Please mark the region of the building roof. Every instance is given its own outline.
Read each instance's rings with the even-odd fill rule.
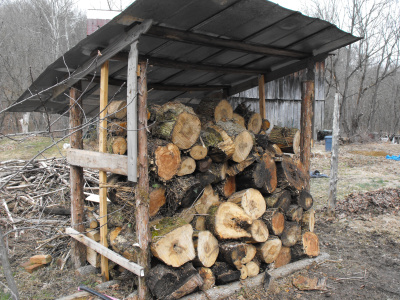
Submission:
[[[148,75],[149,101],[160,103],[179,98],[201,98],[212,92],[223,90],[228,97],[258,85],[258,74],[264,74],[267,82],[306,68],[310,63],[324,60],[330,52],[361,39],[339,29],[328,22],[315,18],[305,16],[298,12],[286,9],[272,2],[260,0],[137,0],[123,12],[91,35],[84,39],[49,66],[35,81],[10,110],[15,111],[44,111],[45,107],[50,113],[63,113],[69,108],[69,99],[62,93],[54,93],[61,88],[55,85],[68,77],[68,71],[72,72],[92,59],[93,54],[108,47],[126,32],[147,19],[153,20],[151,28],[139,39],[139,60],[149,60]],[[110,98],[121,99],[126,97],[126,87],[123,83],[127,78],[127,59],[129,48],[128,46],[110,61]],[[99,101],[98,80],[100,65],[82,80],[82,87],[85,92],[83,105],[86,115],[91,116],[98,114]]]

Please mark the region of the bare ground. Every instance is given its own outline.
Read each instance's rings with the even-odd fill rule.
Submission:
[[[326,298],[337,299],[400,299],[400,215],[398,209],[386,210],[382,213],[353,214],[346,211],[339,211],[337,220],[324,217],[324,207],[327,200],[329,185],[329,178],[312,179],[311,188],[317,211],[316,233],[320,236],[321,251],[329,253],[331,257],[327,262],[309,268],[273,283],[267,293],[259,288],[255,289],[243,288],[241,292],[229,299],[322,299]],[[101,282],[99,276],[77,277],[70,266],[61,271],[56,263],[29,275],[18,266],[30,256],[40,252],[56,255],[65,255],[68,251],[68,237],[62,237],[51,243],[52,247],[44,247],[37,249],[39,242],[48,237],[45,228],[41,230],[27,230],[17,241],[10,234],[8,241],[11,250],[10,258],[14,273],[23,299],[54,299],[60,296],[74,293],[81,283],[92,287]],[[341,147],[338,189],[338,199],[342,200],[350,193],[364,192],[385,188],[400,188],[400,162],[388,160],[377,151],[384,151],[391,155],[400,154],[400,146],[389,144],[354,144]],[[327,288],[323,291],[299,291],[292,284],[294,278],[300,274],[308,277],[327,278]],[[313,150],[312,169],[328,175],[330,167],[330,155],[324,151],[323,145],[316,145]],[[106,293],[123,300],[132,290],[132,281],[126,281]],[[0,287],[0,300],[7,299]],[[6,282],[1,272],[0,272],[0,282]]]

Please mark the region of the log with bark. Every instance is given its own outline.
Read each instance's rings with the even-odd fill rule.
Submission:
[[[224,285],[231,282],[240,280],[241,275],[241,271],[236,269],[225,262],[216,262],[212,267],[211,269],[216,279],[216,283],[219,285]]]
[[[284,127],[274,126],[269,134],[269,138],[270,142],[275,144],[279,146],[283,152],[293,153],[298,154],[300,153],[300,131],[296,128],[290,128]]]
[[[259,264],[254,261],[252,261],[248,263],[247,262],[246,266],[248,274],[248,277],[253,277],[257,276],[260,272],[260,269]]]
[[[237,124],[241,126],[246,129],[246,123],[244,117],[243,117],[240,115],[236,113],[233,113],[232,121]]]
[[[257,157],[251,154],[246,158],[246,159],[239,163],[232,164],[229,168],[228,167],[227,174],[230,176],[234,176],[240,173],[244,170],[250,166],[256,161],[257,161]]]
[[[260,192],[256,189],[251,188],[249,189],[243,190],[235,193],[228,198],[228,202],[234,203],[240,206],[248,216],[255,220],[259,218],[263,215],[266,210],[266,204],[264,198]]]
[[[127,149],[127,142],[125,138],[121,136],[116,137],[111,140],[112,149],[112,153],[114,154],[123,155],[126,153]]]
[[[199,119],[194,112],[193,109],[178,102],[167,102],[166,104],[162,105],[158,111],[157,110],[156,122],[152,130],[153,135],[168,141],[170,141],[180,149],[188,149],[196,143],[199,137],[201,128],[201,124]]]
[[[227,243],[219,244],[219,259],[239,269],[244,265],[252,261],[255,256],[257,251],[255,246],[251,244],[235,242],[231,242]]]
[[[286,222],[285,227],[281,235],[282,245],[288,247],[294,246],[301,238],[301,225],[296,222]]]
[[[201,132],[201,138],[208,149],[208,156],[212,158],[213,161],[218,162],[224,162],[231,158],[235,152],[235,145],[233,141],[223,129],[219,127],[214,125],[210,125]]]
[[[313,199],[311,195],[308,191],[304,190],[302,190],[295,196],[297,204],[305,210],[309,210],[313,205]]]
[[[285,213],[285,215],[288,221],[300,222],[302,218],[303,212],[303,208],[299,206],[294,204],[295,205],[290,205],[288,210]]]
[[[148,151],[150,166],[151,164],[150,170],[154,172],[158,177],[162,181],[167,181],[173,178],[177,173],[180,167],[181,163],[181,155],[178,147],[175,145],[159,139],[148,139]]]
[[[263,213],[262,220],[265,222],[270,233],[274,235],[281,235],[285,227],[285,220],[284,215],[279,208],[268,208],[264,214]]]
[[[204,189],[204,190],[201,196],[195,204],[194,206],[197,213],[201,215],[205,215],[208,211],[211,206],[219,203],[219,195],[216,193],[211,185],[207,185]]]
[[[213,185],[216,192],[224,199],[225,199],[229,198],[232,194],[236,192],[236,181],[235,176],[227,176],[227,178]]]
[[[282,246],[280,252],[272,266],[274,268],[278,268],[285,265],[290,263],[291,259],[291,248],[289,247]]]
[[[210,207],[206,219],[206,228],[212,232],[218,239],[231,239],[250,238],[251,235],[248,230],[253,221],[251,217],[244,212],[243,209],[234,203],[230,202],[224,202],[220,204],[215,204]]]
[[[118,101],[114,101],[109,104],[107,109],[108,117],[111,119],[116,119],[120,120],[126,118],[127,114],[127,101],[125,100],[122,100]]]
[[[262,126],[262,118],[260,114],[258,113],[252,112],[249,108],[245,103],[241,103],[235,108],[234,112],[243,117],[245,121],[246,128],[251,132],[257,135],[260,131]]]
[[[320,251],[319,245],[319,241],[318,237],[315,233],[311,232],[307,232],[303,233],[300,240],[297,244],[292,247],[292,256],[297,259],[298,259],[304,256],[313,257],[315,257],[319,255]]]
[[[231,120],[233,117],[233,111],[232,107],[227,100],[219,100],[217,99],[203,98],[197,107],[196,112],[201,119],[203,125],[210,125],[210,123],[215,123],[222,120],[223,121]]]
[[[168,207],[171,212],[175,212],[178,207],[186,208],[191,206],[198,198],[203,191],[204,188],[203,185],[197,177],[193,175],[187,175],[185,176],[177,177],[170,181],[166,187],[167,191],[166,193],[167,197],[167,201]]]
[[[206,158],[196,161],[196,169],[200,172],[205,172],[211,167],[212,163],[212,159],[209,157],[204,157]]]
[[[186,223],[185,221],[179,218],[165,218],[158,221],[151,229],[152,236],[151,249],[152,254],[166,264],[173,267],[179,267],[188,262],[194,259],[196,255],[192,238],[193,233],[193,229],[191,225]]]
[[[283,156],[282,161],[280,162],[276,162],[277,172],[278,186],[282,189],[286,189],[291,190],[292,193],[298,193],[306,187],[307,183],[307,178],[308,178],[303,166],[299,160],[295,160],[288,156]]]
[[[111,122],[110,120],[107,126],[107,131],[109,135],[116,136],[121,136],[125,137],[127,134],[127,123],[126,121],[112,120]]]
[[[149,197],[150,197],[149,209],[149,213],[150,217],[153,217],[157,215],[161,207],[163,207],[166,203],[166,191],[165,187],[160,184],[156,183],[153,183],[150,187],[150,193]]]
[[[214,287],[215,285],[216,280],[214,275],[211,269],[210,268],[202,267],[197,269],[203,281],[203,285],[199,286],[202,291],[206,291]]]
[[[250,241],[252,242],[259,243],[264,242],[268,239],[269,235],[269,231],[267,225],[261,220],[254,220],[250,228],[251,237]]]
[[[288,210],[291,204],[292,199],[291,194],[289,191],[285,190],[280,190],[270,195],[265,197],[265,200],[268,208],[278,208],[285,212]]]
[[[231,159],[236,162],[241,162],[247,158],[251,151],[253,147],[254,143],[253,137],[250,132],[245,129],[239,125],[231,121],[222,122],[222,121],[217,122],[217,126],[223,129],[232,140],[235,146],[235,149]]]

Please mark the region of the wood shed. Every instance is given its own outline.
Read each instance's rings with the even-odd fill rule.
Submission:
[[[104,280],[109,278],[108,259],[138,275],[138,297],[145,300],[150,290],[157,299],[176,299],[202,286],[206,280],[209,267],[216,263],[211,272],[217,282],[224,283],[246,277],[250,270],[259,270],[262,264],[274,264],[279,254],[286,262],[292,245],[299,254],[317,255],[317,245],[306,243],[314,241],[312,215],[312,198],[308,191],[316,65],[324,61],[331,51],[350,44],[359,39],[322,20],[311,18],[264,0],[205,0],[199,1],[177,0],[137,0],[113,20],[79,43],[48,67],[10,109],[10,111],[35,111],[69,115],[71,147],[69,151],[72,225],[67,231],[76,241],[73,245],[73,258],[76,266],[86,263],[86,246],[101,255],[101,267]],[[305,69],[300,85],[301,107],[299,114],[300,130],[297,134],[299,148],[295,151],[292,142],[297,133],[285,128],[279,140],[272,143],[272,134],[266,135],[268,113],[265,96],[271,92],[267,83]],[[131,185],[126,186],[135,196],[130,200],[136,217],[135,228],[124,226],[108,232],[107,194],[112,186],[106,177],[112,173],[126,176]],[[82,171],[84,167],[100,170],[99,244],[86,235]],[[244,101],[235,111],[240,121],[233,117],[234,110],[226,98],[258,86],[258,115]],[[159,184],[165,189],[167,218],[155,221],[150,217],[151,193]],[[82,130],[99,121],[99,152],[83,150]],[[107,132],[122,131],[128,152],[117,150],[118,155],[108,153]],[[192,174],[187,169],[180,175],[169,171],[185,167],[183,157],[192,159]],[[190,212],[201,197],[206,208]],[[301,224],[307,213],[306,232],[301,233]],[[189,213],[193,218],[189,221],[175,214]],[[150,256],[157,257],[151,263],[163,262],[151,269]],[[122,239],[109,241],[111,232]],[[190,153],[197,146],[198,157]],[[296,155],[284,155],[288,148]],[[192,263],[203,268],[201,272],[193,267]],[[225,262],[214,263],[217,256]],[[286,143],[290,135],[292,144]]]

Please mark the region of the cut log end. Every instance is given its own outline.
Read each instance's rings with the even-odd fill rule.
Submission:
[[[172,134],[172,142],[180,149],[188,149],[193,146],[193,144],[197,141],[200,134],[201,124],[199,119],[196,115],[186,112],[182,112],[178,117],[175,124]]]
[[[199,261],[203,267],[211,267],[215,262],[218,256],[219,251],[218,240],[213,236],[211,232],[207,231],[201,231],[200,233],[199,231],[197,242],[196,240],[197,246],[197,257]]]
[[[264,198],[260,192],[255,189],[251,188],[249,189],[234,193],[233,195],[229,197],[228,201],[235,203],[242,207],[245,213],[250,216],[254,220],[259,218],[265,213],[266,209],[266,204]]]
[[[275,261],[279,254],[282,246],[282,243],[280,239],[276,237],[271,236],[267,241],[257,248],[257,252],[258,258],[265,262],[266,263],[272,263]]]
[[[252,226],[251,224],[250,231],[252,236],[252,240],[253,240],[258,243],[267,241],[268,237],[269,237],[269,233],[267,225],[262,221],[260,220],[254,220]]]
[[[155,163],[157,167],[157,173],[159,177],[163,180],[167,181],[171,179],[176,175],[180,167],[181,162],[181,158],[179,148],[175,145],[170,143],[165,146],[158,147],[155,151]]]

